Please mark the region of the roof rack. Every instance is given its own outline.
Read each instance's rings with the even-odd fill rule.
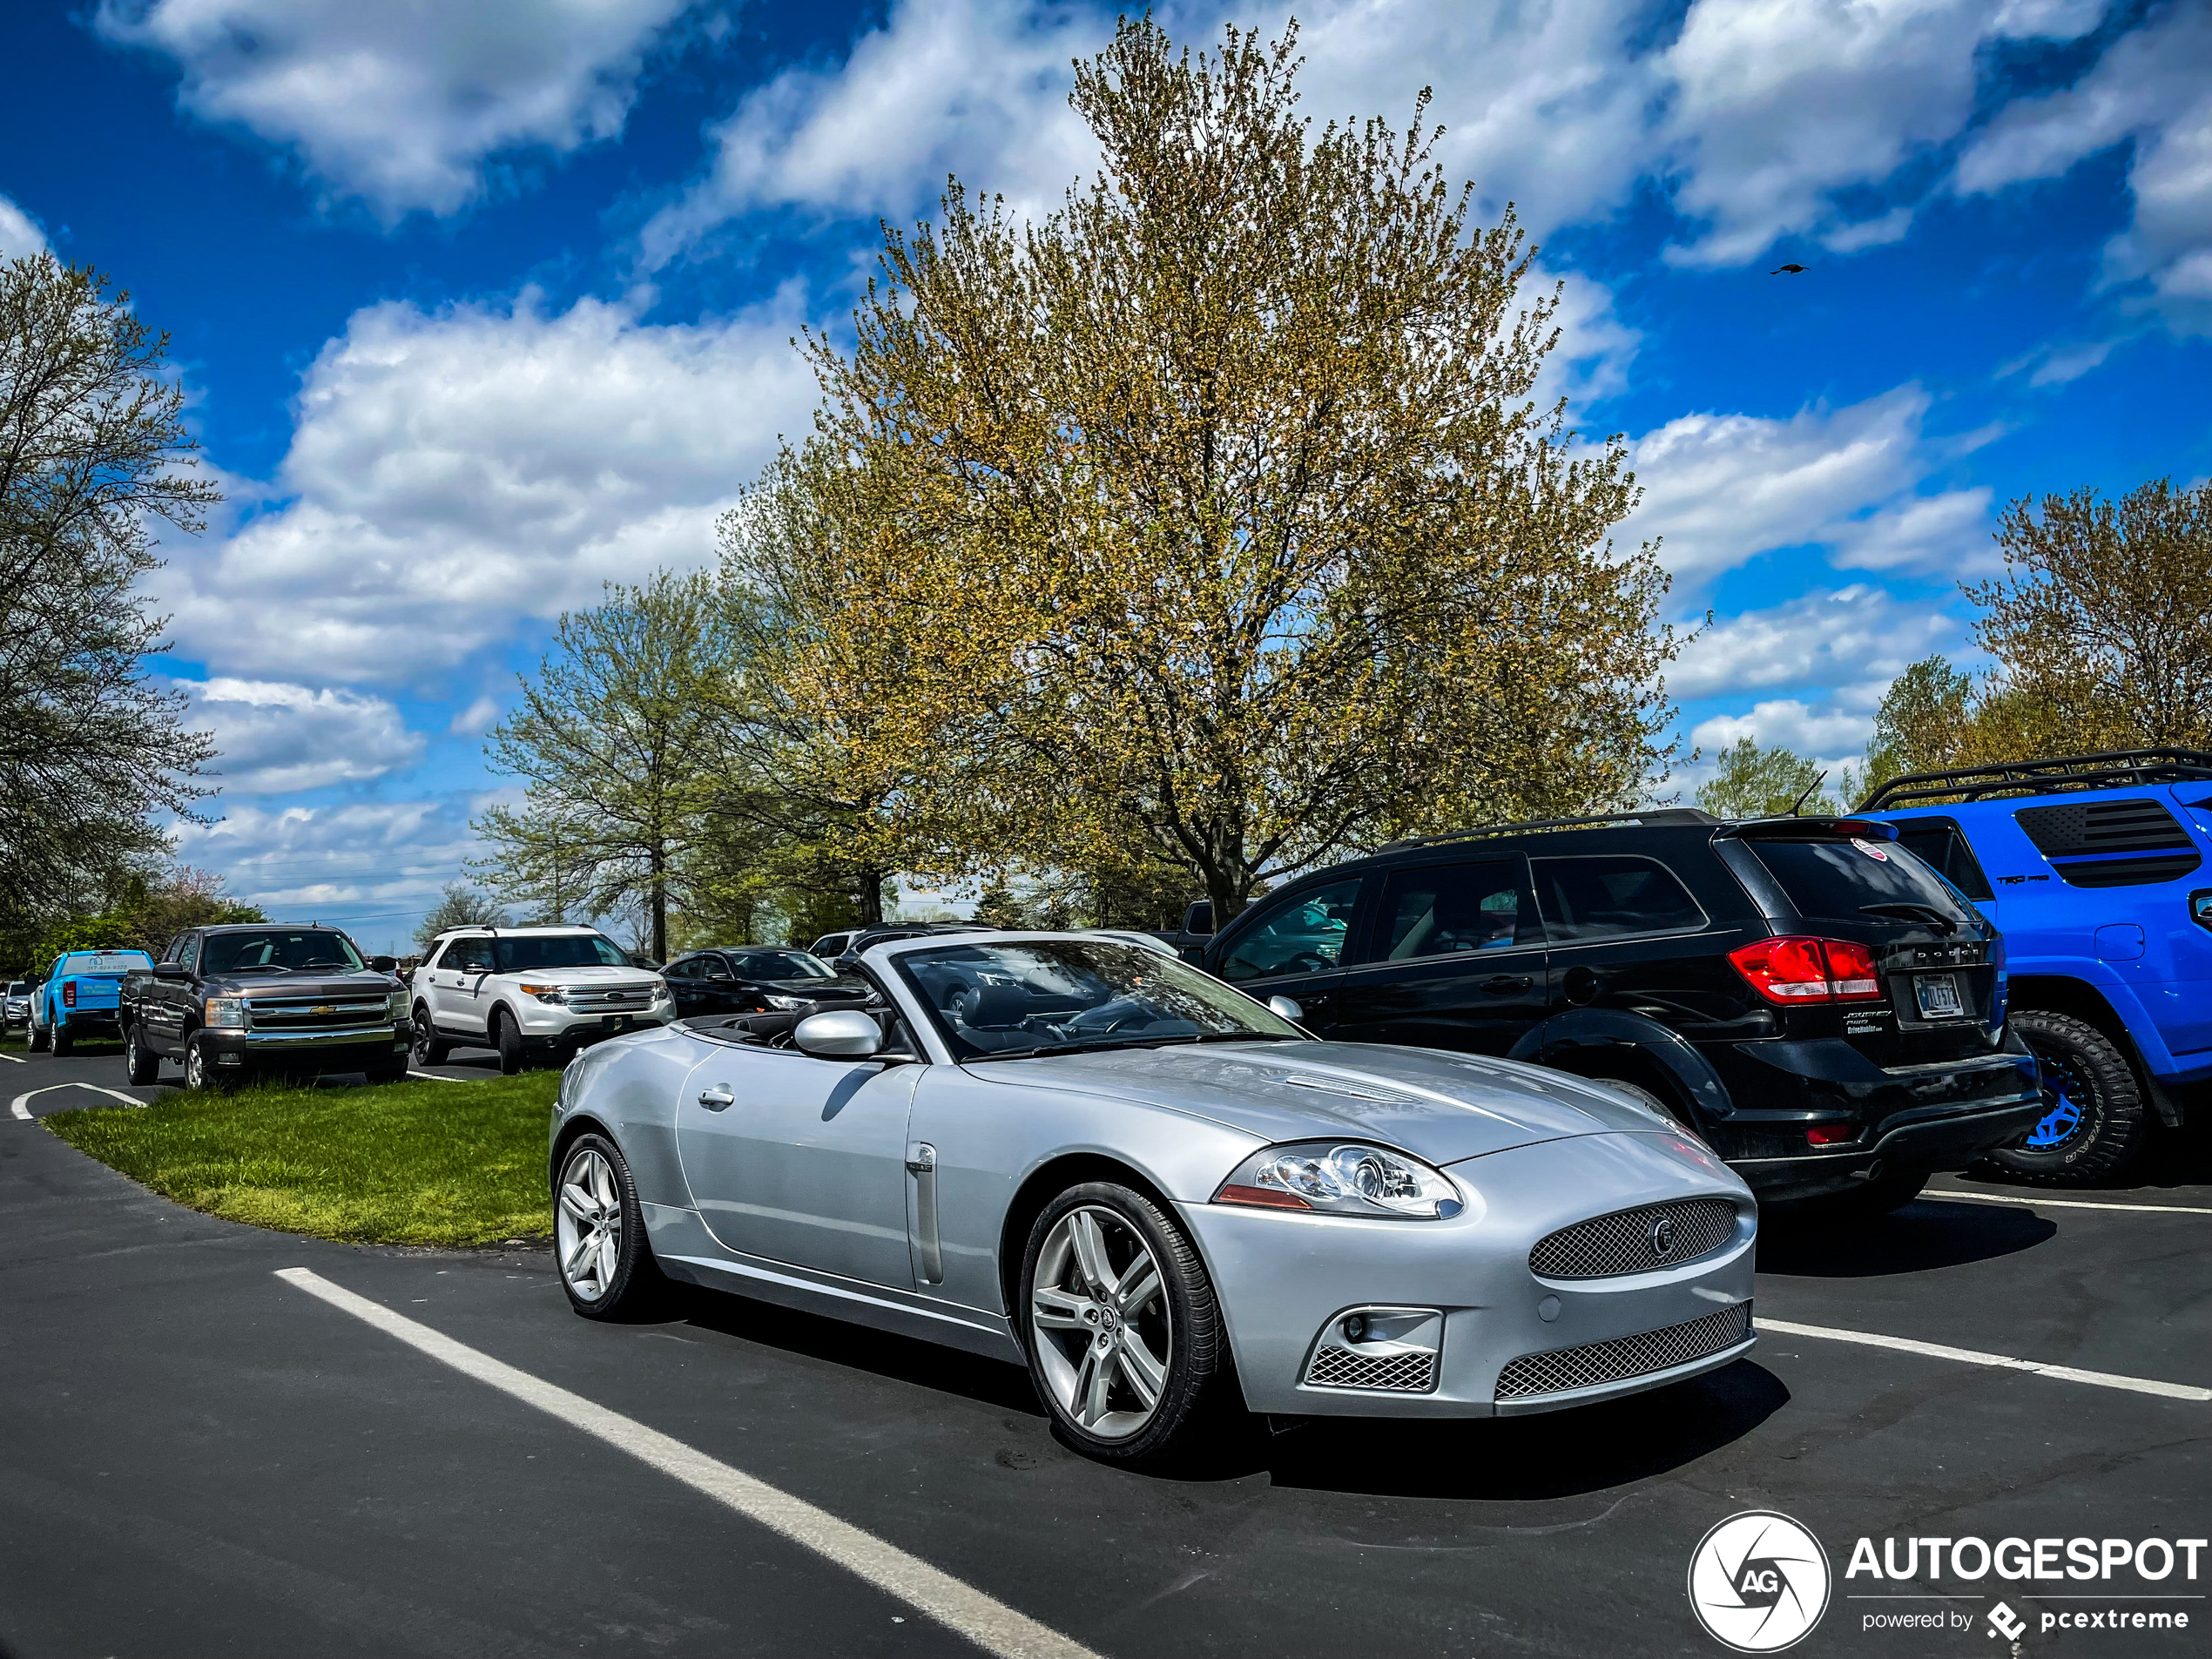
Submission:
[[[1696,808],[1664,808],[1637,812],[1615,813],[1583,817],[1526,820],[1467,828],[1436,834],[1398,839],[1375,849],[1379,854],[1468,840],[1492,838],[1527,833],[1581,827],[1676,825],[1714,825],[1723,821]]]
[[[2017,792],[2042,793],[2110,787],[2212,780],[2212,752],[2182,748],[2157,748],[2106,752],[1901,775],[1883,784],[1857,809],[1863,812],[1902,805],[1960,799],[1972,802],[1991,795]]]

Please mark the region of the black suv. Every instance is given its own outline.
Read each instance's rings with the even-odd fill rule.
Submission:
[[[835,1004],[861,1002],[874,994],[872,985],[857,976],[839,974],[814,954],[798,949],[749,946],[707,948],[672,961],[664,971],[681,1017],[798,1009],[819,1002]]]
[[[1525,1060],[1620,1086],[1701,1136],[1765,1200],[1821,1198],[1871,1213],[1906,1203],[1932,1171],[1960,1168],[2029,1132],[2044,1110],[2035,1060],[2006,1028],[2003,941],[1969,901],[1898,841],[1891,826],[1858,819],[1784,818],[1729,823],[1690,809],[1669,809],[1622,817],[1509,826],[1393,843],[1372,857],[1314,873],[1264,897],[1191,955],[1210,971],[1258,996],[1291,998],[1307,1027],[1329,1040],[1403,1043]]]

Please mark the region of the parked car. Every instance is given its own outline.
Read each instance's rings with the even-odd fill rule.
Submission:
[[[1147,948],[1078,934],[971,933],[873,945],[859,968],[877,995],[867,1008],[690,1022],[599,1047],[563,1074],[549,1147],[558,1272],[573,1309],[590,1318],[623,1318],[649,1301],[664,1275],[1023,1364],[1069,1440],[1095,1457],[1130,1463],[1170,1452],[1200,1431],[1210,1398],[1271,1413],[1477,1417],[1550,1410],[1658,1386],[1728,1363],[1750,1350],[1755,1208],[1749,1189],[1706,1149],[1627,1095],[1537,1068],[1420,1049],[1322,1042],[1238,990]],[[995,988],[955,1012],[931,994],[957,962]]]
[[[28,1022],[30,1001],[30,982],[24,980],[8,981],[3,997],[0,997],[0,1030],[24,1025]]]
[[[1869,819],[1791,817],[1727,823],[1691,809],[1668,809],[1597,819],[1525,824],[1410,840],[1291,882],[1229,922],[1202,953],[1206,969],[1259,995],[1290,998],[1307,1028],[1332,1041],[1395,1043],[1532,1061],[1631,1092],[1700,1136],[1765,1200],[1820,1199],[1837,1208],[1875,1212],[1906,1203],[1934,1170],[1959,1169],[2027,1133],[2042,1114],[2035,1061],[2006,1022],[2005,947],[1996,929],[1881,824]]]
[[[28,1045],[33,1050],[47,1049],[57,1055],[67,1055],[77,1041],[88,1038],[112,1039],[119,1035],[118,998],[125,975],[136,969],[151,966],[152,958],[143,950],[69,951],[60,954],[30,990],[27,1014]]]
[[[1893,825],[1899,838],[1967,897],[2006,937],[2012,1027],[2042,1062],[2050,1108],[2021,1144],[1992,1152],[1992,1162],[2028,1181],[2059,1186],[2111,1179],[2140,1157],[2153,1115],[2173,1128],[2212,1096],[2212,753],[2187,750],[2145,750],[2089,754],[1897,777],[1875,793],[1863,810]]]
[[[563,1062],[585,1043],[676,1019],[676,1006],[667,981],[659,973],[637,969],[623,948],[595,929],[577,925],[514,928],[465,927],[441,934],[413,981],[413,1022],[417,1061],[423,1065],[442,1064],[455,1047],[485,1047],[497,1051],[502,1072],[515,1074],[530,1063]]]
[[[1179,928],[1159,931],[1153,934],[1188,961],[1196,961],[1202,953],[1215,930],[1211,900],[1197,900],[1187,905]]]
[[[971,921],[928,922],[878,923],[824,935],[810,948],[810,953],[844,971],[857,959],[859,954],[877,943],[935,934],[955,934],[994,930],[987,924]]]
[[[119,1014],[129,1081],[140,1085],[157,1081],[163,1059],[180,1061],[186,1089],[228,1088],[254,1074],[365,1073],[372,1082],[395,1082],[405,1075],[412,1035],[406,995],[388,955],[366,959],[343,931],[315,926],[234,924],[186,930],[168,943],[158,962],[146,958],[122,981]]]
[[[725,947],[700,950],[671,961],[664,972],[679,1017],[804,1008],[817,1003],[848,1003],[864,1001],[871,992],[865,980],[840,973],[812,954],[799,950],[760,947]]]

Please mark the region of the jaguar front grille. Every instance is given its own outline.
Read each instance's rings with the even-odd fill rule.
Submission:
[[[1700,1318],[1638,1335],[1521,1357],[1510,1362],[1500,1373],[1494,1397],[1501,1401],[1574,1392],[1668,1370],[1725,1350],[1742,1340],[1750,1330],[1751,1305],[1749,1301]]]
[[[1560,1229],[1541,1238],[1529,1252],[1529,1267],[1539,1277],[1556,1279],[1595,1278],[1656,1271],[1697,1260],[1719,1250],[1736,1234],[1737,1218],[1736,1204],[1725,1198],[1702,1198],[1656,1204],[1619,1211]]]

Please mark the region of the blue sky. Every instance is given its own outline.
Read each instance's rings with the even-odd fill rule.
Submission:
[[[560,611],[657,565],[711,563],[713,520],[811,408],[813,387],[786,342],[806,323],[842,332],[878,224],[926,217],[947,172],[1036,208],[1051,205],[1090,153],[1065,104],[1069,63],[1111,31],[1110,9],[1048,0],[909,0],[859,7],[645,0],[126,0],[24,3],[4,24],[14,95],[0,110],[0,253],[46,247],[111,272],[173,341],[206,452],[233,499],[204,539],[172,544],[155,597],[174,619],[173,674],[226,751],[217,824],[184,828],[181,851],[281,917],[345,921],[368,943],[401,940],[469,852],[469,817],[504,783],[484,768],[481,740]],[[1930,649],[1971,658],[1960,583],[1988,570],[1995,514],[2019,495],[2212,473],[2212,6],[2202,0],[1342,0],[1298,7],[1311,113],[1405,120],[1425,83],[1448,131],[1440,154],[1493,213],[1512,199],[1568,293],[1553,379],[1584,432],[1627,435],[1647,497],[1625,535],[1662,536],[1676,621],[1716,617],[1673,674],[1686,740],[1713,748],[1746,732],[1833,759],[1856,752],[1886,679]],[[1211,42],[1225,20],[1278,31],[1288,7],[1165,6],[1156,14],[1180,39]]]

